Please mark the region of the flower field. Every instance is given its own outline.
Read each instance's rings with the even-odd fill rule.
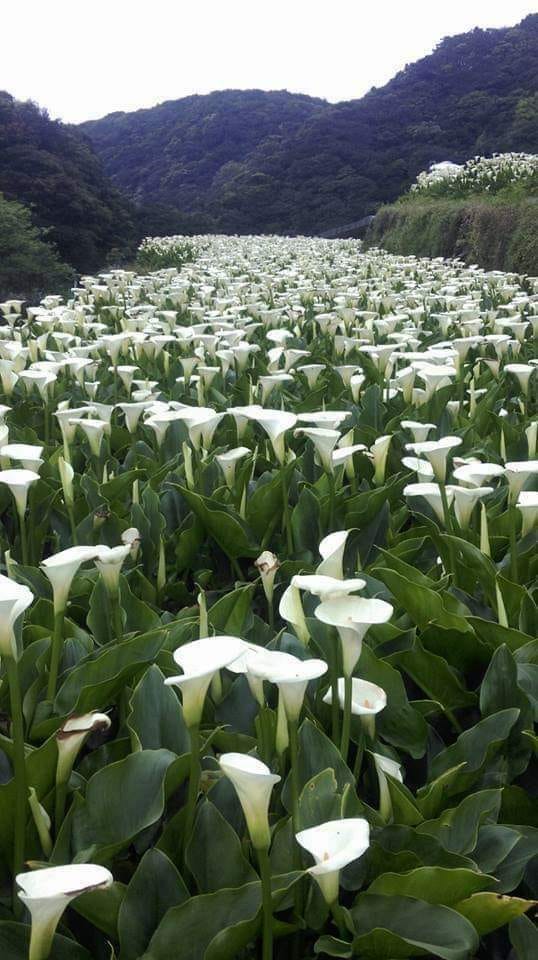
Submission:
[[[411,193],[429,196],[458,198],[482,194],[494,195],[511,190],[519,185],[524,187],[527,196],[536,193],[538,181],[538,156],[534,154],[512,152],[494,155],[490,157],[476,156],[462,165],[447,161],[433,164],[428,171],[421,172],[411,187]]]
[[[458,960],[530,960],[537,956],[538,844],[537,712],[538,706],[538,280],[445,261],[398,257],[348,241],[264,237],[176,237],[144,241],[139,268],[83,277],[68,303],[51,294],[37,306],[2,302],[0,336],[0,660],[0,957],[4,960],[305,960],[319,956],[388,960],[418,956]]]

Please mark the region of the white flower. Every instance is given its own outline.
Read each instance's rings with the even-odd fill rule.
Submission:
[[[123,563],[131,550],[131,543],[125,543],[112,548],[105,545],[97,545],[95,549],[95,564],[102,577],[108,592],[113,595],[117,593],[119,586],[119,579]]]
[[[6,484],[9,488],[14,498],[19,516],[24,516],[26,509],[29,490],[32,484],[40,479],[38,474],[34,471],[23,469],[10,469],[0,471],[0,483]]]
[[[311,428],[300,428],[295,431],[295,436],[305,435],[312,441],[317,455],[322,466],[326,472],[333,473],[333,462],[332,458],[334,449],[340,437],[340,431],[313,427]]]
[[[435,429],[435,425],[430,423],[423,423],[415,421],[403,420],[401,423],[401,427],[408,430],[412,433],[414,442],[417,443],[426,441],[428,436],[432,429]]]
[[[270,842],[270,834],[268,814],[272,790],[275,784],[281,780],[280,776],[273,774],[263,762],[249,755],[231,752],[220,755],[219,763],[224,773],[231,781],[236,791],[244,813],[248,829],[253,846],[257,849],[268,849]]]
[[[342,531],[336,531],[326,536],[320,543],[318,549],[323,561],[317,566],[316,573],[342,580],[344,579],[343,566],[344,553],[347,540],[351,530],[346,530]]]
[[[71,901],[83,894],[91,891],[105,889],[113,883],[113,878],[110,872],[104,867],[92,864],[72,864],[65,866],[56,866],[16,875],[16,882],[19,888],[18,896],[28,909],[31,915],[32,926],[31,930],[30,957],[34,960],[45,960],[49,955],[54,935],[61,916]]]
[[[173,655],[175,663],[184,671],[181,675],[166,678],[164,684],[178,686],[182,690],[183,713],[186,724],[190,727],[197,725],[201,719],[205,697],[213,676],[222,668],[227,666],[244,653],[244,642],[236,637],[225,635],[217,635],[196,640],[176,649]]]
[[[403,778],[400,764],[388,757],[373,752],[374,762],[378,778],[380,799],[380,812],[382,817],[388,822],[392,817],[392,803],[387,778],[388,775],[402,784]]]
[[[308,871],[318,883],[325,900],[329,905],[336,903],[338,896],[340,870],[363,855],[370,845],[369,823],[364,818],[350,818],[331,821],[303,830],[296,834],[296,841],[313,856],[316,862]]]
[[[44,560],[41,564],[41,568],[49,580],[53,588],[54,606],[55,614],[64,611],[66,607],[69,593],[73,579],[82,563],[94,559],[97,553],[98,548],[93,546],[75,546],[66,549]]]
[[[0,574],[0,657],[5,657],[17,659],[17,648],[14,630],[14,626],[17,619],[30,605],[34,598],[32,591],[26,586],[20,584],[6,576]]]
[[[359,678],[352,677],[352,714],[359,716],[373,716],[380,712],[387,706],[387,696],[384,690],[375,684]],[[338,698],[340,706],[343,710],[345,693],[345,678],[338,678]],[[332,705],[332,688],[329,688],[322,700],[326,703]]]
[[[416,454],[425,456],[432,466],[436,480],[441,483],[445,483],[446,477],[447,461],[450,450],[462,443],[462,439],[454,436],[448,436],[436,441],[426,441],[419,443],[407,444],[405,448]]]
[[[263,408],[250,414],[250,417],[260,424],[267,434],[271,442],[276,457],[280,466],[284,465],[286,456],[285,445],[285,433],[296,425],[297,418],[294,414],[284,411],[264,409]]]
[[[247,672],[277,685],[284,704],[287,719],[292,722],[297,721],[299,717],[308,683],[312,680],[317,679],[326,673],[327,665],[324,661],[317,659],[302,660],[290,654],[284,654],[280,651],[265,650],[263,656],[255,655],[247,656]]]
[[[272,603],[275,576],[279,566],[279,561],[275,554],[270,551],[264,550],[257,559],[254,564],[260,574],[264,591],[268,602]]]
[[[444,515],[441,492],[439,485],[435,483],[423,482],[408,485],[403,489],[403,494],[405,498],[423,497],[434,511],[440,522],[444,522]],[[449,507],[453,498],[453,487],[450,486],[446,488],[446,495]]]
[[[515,504],[522,489],[530,477],[538,474],[538,460],[507,462],[505,465],[505,475],[509,485],[509,503]],[[3,475],[0,472],[0,481]]]
[[[454,499],[454,509],[458,523],[463,530],[468,528],[473,510],[477,502],[482,498],[494,492],[492,487],[478,487],[470,488],[455,486],[451,487]]]
[[[377,438],[370,448],[370,454],[374,464],[374,483],[377,485],[382,485],[385,477],[386,462],[391,441],[392,441],[392,435],[388,435]]]
[[[245,457],[251,455],[251,450],[244,446],[239,446],[221,454],[216,455],[215,458],[221,469],[226,483],[229,489],[233,489],[235,478],[236,467],[238,462]]]
[[[319,604],[315,611],[316,618],[328,625],[336,627],[341,641],[343,658],[343,671],[345,676],[350,677],[359,658],[362,648],[362,641],[368,630],[372,625],[387,622],[392,615],[393,609],[392,605],[382,600],[347,596],[325,601]]]
[[[43,446],[18,443],[9,443],[4,445],[0,449],[0,457],[19,461],[24,469],[36,472],[44,462],[41,456],[43,450]]]
[[[106,714],[96,711],[92,711],[87,714],[69,717],[57,732],[56,737],[58,753],[58,759],[56,777],[57,783],[64,783],[68,780],[76,758],[86,739],[94,732],[108,730],[112,723]]]
[[[282,618],[292,625],[298,637],[305,646],[308,645],[310,636],[303,608],[299,589],[291,583],[282,595],[279,605],[279,613]]]
[[[538,521],[538,491],[522,491],[519,496],[516,504],[522,516],[522,536],[524,536],[532,530]]]

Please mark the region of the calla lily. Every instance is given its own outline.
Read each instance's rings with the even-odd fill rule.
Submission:
[[[309,644],[310,636],[303,608],[299,589],[291,583],[281,596],[279,607],[279,613],[282,618],[292,625],[298,637],[305,646]]]
[[[509,503],[515,504],[524,486],[530,477],[538,474],[538,460],[520,461],[507,462],[505,465],[505,474],[509,487]],[[0,473],[0,481],[2,478],[2,473]]]
[[[470,488],[455,486],[451,487],[454,499],[454,509],[457,521],[462,529],[466,529],[469,525],[474,507],[481,498],[485,497],[494,492],[492,487],[478,487]]]
[[[376,771],[378,777],[380,800],[380,813],[385,821],[389,821],[392,817],[392,803],[387,778],[388,775],[402,784],[403,778],[400,764],[390,758],[375,752],[373,755]]]
[[[444,522],[444,511],[440,484],[425,482],[407,485],[404,489],[402,494],[407,498],[423,497],[434,511],[440,522]],[[453,488],[449,486],[446,490],[447,501],[449,506],[453,498]]]
[[[31,485],[40,479],[39,474],[31,470],[23,469],[10,469],[0,471],[0,483],[6,484],[9,488],[14,498],[19,516],[23,517],[26,511],[28,495]]]
[[[91,452],[94,456],[99,457],[100,453],[102,439],[107,429],[107,422],[97,419],[87,419],[75,417],[69,420],[69,424],[80,428],[87,438],[89,443]]]
[[[403,420],[401,423],[401,427],[408,430],[412,433],[414,442],[418,443],[426,441],[431,430],[435,429],[435,425],[430,423],[425,423],[407,420]]]
[[[264,409],[263,408],[251,414],[251,418],[260,424],[267,434],[271,442],[276,457],[280,466],[284,465],[286,457],[285,444],[285,433],[296,425],[297,418],[294,414],[283,411]]]
[[[267,850],[270,844],[270,834],[268,813],[271,796],[274,785],[280,781],[280,776],[273,774],[267,766],[259,760],[249,755],[231,752],[220,755],[219,763],[223,772],[233,784],[242,807],[251,841],[256,850]]]
[[[221,469],[226,483],[229,489],[233,489],[235,478],[236,467],[240,460],[250,455],[252,451],[248,448],[244,446],[240,446],[232,449],[225,453],[216,455],[215,458]]]
[[[58,469],[59,471],[65,505],[69,508],[73,507],[74,503],[74,491],[73,487],[74,473],[73,467],[61,455],[58,459]]]
[[[318,549],[323,561],[317,567],[316,573],[342,580],[344,579],[343,566],[344,553],[347,539],[351,531],[347,530],[344,531],[336,531],[326,536],[320,543]]]
[[[509,364],[504,367],[504,371],[515,376],[519,383],[524,396],[527,397],[529,393],[530,379],[536,368],[528,364],[513,363],[515,364]]]
[[[305,575],[293,575],[291,585],[301,590],[305,590],[319,597],[322,601],[348,595],[362,589],[366,586],[366,581],[360,578],[341,580],[334,577],[317,574]]]
[[[340,431],[314,427],[310,428],[300,428],[295,431],[295,436],[303,435],[310,439],[314,446],[317,455],[326,473],[333,473],[333,462],[332,458],[334,449],[340,437]]]
[[[302,660],[290,654],[280,655],[280,651],[274,651],[266,650],[264,656],[247,657],[247,671],[278,686],[283,702],[288,721],[296,722],[299,717],[308,683],[312,680],[317,679],[326,673],[327,665],[324,661],[317,659]]]
[[[279,561],[275,554],[270,551],[264,550],[257,559],[254,564],[260,574],[265,595],[269,604],[272,604],[275,577],[279,566]]]
[[[105,889],[113,884],[112,874],[105,867],[93,864],[73,864],[65,866],[56,866],[16,875],[16,883],[20,889],[18,894],[20,899],[30,912],[32,922],[29,960],[47,960],[57,926],[63,913],[72,900],[85,893]]]
[[[364,818],[351,818],[331,821],[296,833],[296,841],[313,856],[316,862],[314,866],[308,868],[308,873],[316,880],[327,904],[331,906],[337,902],[338,898],[340,870],[363,855],[370,846],[369,823]]]
[[[83,715],[74,715],[68,718],[56,734],[58,753],[58,759],[56,775],[56,783],[63,783],[68,781],[76,758],[87,738],[93,733],[109,730],[111,723],[110,718],[105,714],[95,710]]]
[[[44,461],[41,457],[43,450],[42,446],[36,445],[12,443],[8,443],[3,445],[0,449],[0,457],[9,459],[19,461],[24,469],[37,472]]]
[[[183,713],[186,724],[190,727],[198,725],[201,719],[205,698],[212,679],[217,672],[238,658],[244,651],[244,642],[236,637],[225,635],[202,638],[188,643],[174,651],[174,661],[184,671],[181,675],[165,678],[165,684],[177,686],[182,690]]]
[[[370,454],[374,464],[374,484],[379,486],[383,484],[385,476],[386,462],[391,441],[392,441],[392,435],[388,435],[377,438],[370,448]]]
[[[479,461],[474,461],[457,467],[453,472],[453,477],[461,484],[471,487],[481,487],[484,482],[504,475],[505,471],[504,467],[500,465],[492,463],[483,463]]]
[[[30,605],[34,598],[32,591],[26,586],[0,574],[0,657],[17,660],[17,648],[14,630],[15,624],[18,618]]]
[[[343,658],[343,672],[346,677],[351,677],[355,666],[359,659],[362,648],[362,641],[368,630],[372,625],[387,622],[393,614],[393,605],[381,600],[347,596],[339,598],[325,601],[319,604],[315,611],[316,618],[328,625],[334,626],[337,630],[341,641]]]
[[[135,561],[137,557],[141,542],[141,535],[138,529],[134,527],[131,527],[122,532],[121,536],[122,544],[129,546],[131,558]]]
[[[359,678],[352,677],[352,713],[357,716],[364,717],[369,717],[374,716],[385,708],[387,703],[387,696],[384,690],[375,684]],[[344,707],[344,698],[345,678],[338,678],[338,695],[340,707]],[[330,705],[332,704],[332,690],[329,689],[323,698],[324,702]]]
[[[98,545],[95,549],[95,564],[104,581],[106,588],[110,595],[116,595],[119,588],[119,579],[123,563],[131,550],[131,544],[127,543],[111,548],[105,545]]]
[[[41,564],[41,568],[51,583],[53,591],[55,613],[63,613],[66,608],[69,593],[73,579],[82,563],[94,559],[97,553],[97,547],[89,546],[75,546],[66,549],[44,560]]]
[[[538,523],[538,491],[522,491],[519,496],[516,504],[522,516],[522,536],[526,536]]]
[[[448,456],[451,450],[462,443],[462,438],[453,436],[448,436],[436,441],[426,441],[419,443],[407,444],[406,448],[416,454],[425,456],[432,466],[436,480],[441,483],[445,482],[446,478],[447,464]]]

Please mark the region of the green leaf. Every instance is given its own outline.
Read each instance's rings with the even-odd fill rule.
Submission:
[[[119,912],[118,927],[122,960],[137,960],[145,951],[153,934],[168,910],[181,904],[189,898],[189,892],[176,868],[164,853],[154,848],[147,851],[142,858],[130,882]]]
[[[261,904],[261,884],[251,883],[236,889],[227,889],[190,898],[181,905],[168,910],[152,938],[142,960],[171,960],[181,949],[181,960],[233,960],[255,936],[258,929]]]
[[[517,919],[510,921],[509,930],[510,939],[516,953],[517,960],[533,960],[538,954],[538,928],[524,915]]]
[[[405,873],[386,873],[376,878],[367,890],[368,894],[409,897],[430,903],[451,906],[475,894],[493,886],[495,882],[494,878],[466,869],[431,867],[424,866]]]
[[[454,909],[471,922],[480,936],[484,936],[512,921],[522,915],[532,907],[536,905],[537,901],[527,900],[491,892],[479,892],[454,905]]]
[[[419,833],[436,837],[445,848],[455,853],[468,854],[474,850],[477,842],[479,828],[486,822],[495,822],[498,817],[501,804],[501,791],[497,789],[479,791],[465,798],[457,807],[445,810],[438,819],[425,821],[418,826]]]
[[[130,711],[127,722],[130,731],[134,750],[155,750],[163,748],[172,752],[179,756],[190,751],[190,737],[183,718],[181,705],[177,696],[172,689],[164,684],[164,675],[156,665],[149,665],[133,692],[130,702]]]
[[[378,685],[387,693],[387,706],[376,718],[376,728],[379,735],[393,745],[404,749],[416,758],[423,756],[426,748],[427,734],[427,725],[425,719],[410,705],[402,677],[398,670],[385,660],[380,660],[365,642],[363,646],[357,670],[361,677]]]
[[[3,960],[27,960],[29,954],[30,932],[30,925],[8,921],[0,922],[0,954]],[[52,948],[48,956],[50,960],[92,960],[90,953],[76,942],[56,934],[53,939]]]
[[[472,631],[468,620],[458,614],[451,613],[446,606],[446,600],[433,590],[413,582],[391,569],[376,567],[371,574],[386,584],[395,599],[407,612],[413,621],[422,631],[431,623],[438,623],[445,628],[455,630],[462,633],[468,633]]]
[[[249,629],[249,622],[252,618],[252,600],[256,588],[255,584],[247,584],[229,592],[215,603],[210,606],[208,612],[208,621],[217,633],[242,637],[245,631]]]
[[[243,855],[240,841],[237,835],[218,810],[209,800],[199,806],[194,828],[186,853],[187,866],[194,877],[200,893],[212,893],[227,887],[239,887],[257,880],[257,874]]]
[[[416,955],[417,949],[445,960],[467,960],[478,947],[478,935],[470,922],[450,908],[431,904],[406,897],[363,894],[351,911],[357,934],[353,942],[353,951],[364,960],[381,960],[385,958],[403,958]]]
[[[92,891],[76,898],[71,905],[74,910],[112,939],[117,939],[118,916],[125,896],[126,888],[124,884],[117,881],[105,889]]]
[[[419,639],[415,637],[412,649],[391,656],[391,662],[400,665],[429,698],[440,703],[449,712],[472,705],[477,701],[475,695],[466,690],[460,679],[449,665],[445,659],[425,649]]]
[[[142,830],[156,822],[163,813],[165,800],[165,777],[170,766],[176,758],[169,750],[143,750],[98,771],[88,782],[84,804],[76,811],[73,821],[72,842],[79,861],[89,861],[97,858],[99,862],[106,862],[120,850],[130,843]]]
[[[203,524],[207,532],[217,543],[225,554],[232,559],[236,559],[240,557],[255,557],[259,552],[260,548],[247,524],[229,507],[225,507],[209,498],[188,490],[178,484],[172,485],[178,489],[191,509]]]
[[[338,792],[338,787],[333,769],[325,769],[309,780],[304,786],[300,794],[298,814],[299,829],[305,829],[327,821],[339,818],[341,807],[341,796]]]

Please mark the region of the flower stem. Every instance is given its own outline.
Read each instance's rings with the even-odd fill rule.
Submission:
[[[200,760],[200,751],[199,724],[194,724],[189,729],[191,750],[190,751],[190,764],[188,793],[186,809],[184,837],[183,840],[183,856],[185,856],[188,842],[191,836],[194,822],[195,806],[198,795],[201,769]]]
[[[517,529],[516,525],[517,519],[517,507],[511,506],[510,510],[509,525],[510,562],[510,578],[514,583],[518,583],[518,572],[517,549]]]
[[[331,665],[331,710],[332,732],[332,740],[337,746],[340,733],[340,711],[338,685],[338,665],[337,661]],[[337,657],[337,650],[334,655]]]
[[[273,960],[272,898],[271,893],[271,876],[269,856],[266,848],[258,848],[257,852],[262,888],[263,922],[262,956],[263,960]]]
[[[292,818],[295,833],[299,830],[298,814],[299,810],[298,750],[298,725],[296,720],[288,722],[290,754],[291,790],[292,804]]]
[[[64,818],[67,795],[68,781],[56,783],[55,800],[54,834],[57,839]]]
[[[281,473],[282,499],[283,507],[283,514],[288,557],[293,556],[293,541],[290,517],[288,492],[284,468]]]
[[[328,472],[329,496],[329,532],[334,531],[335,523],[335,480],[333,472]]]
[[[345,763],[347,763],[347,759],[349,746],[352,698],[352,680],[351,676],[345,676],[344,681],[344,705],[343,716],[342,733],[340,747],[340,752]]]
[[[330,909],[334,920],[338,928],[340,939],[346,939],[348,935],[347,929],[346,927],[343,909],[336,899],[330,906]]]
[[[26,527],[26,523],[25,512],[21,511],[19,515],[20,521],[21,554],[21,557],[23,565],[28,565],[28,548]]]
[[[25,846],[26,814],[28,791],[25,755],[24,725],[19,677],[16,661],[10,657],[5,657],[5,666],[9,688],[13,746],[13,766],[15,786],[14,829],[13,856],[13,878],[21,871],[25,858]]]
[[[51,649],[49,672],[47,687],[47,699],[52,701],[55,698],[63,645],[63,630],[65,610],[61,610],[54,613],[54,628]]]

